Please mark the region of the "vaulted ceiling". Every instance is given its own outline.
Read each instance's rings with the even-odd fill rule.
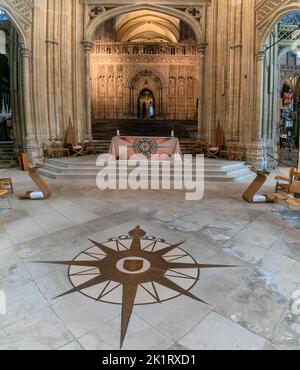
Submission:
[[[165,42],[178,43],[180,32],[180,22],[177,18],[152,11],[137,11],[119,16],[116,20],[116,41],[121,42]]]

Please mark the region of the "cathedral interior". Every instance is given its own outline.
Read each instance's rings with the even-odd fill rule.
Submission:
[[[125,0],[0,0],[0,349],[133,350],[300,350],[299,290],[300,286],[300,5],[297,0],[136,0],[132,2]],[[137,161],[141,168],[132,168]]]

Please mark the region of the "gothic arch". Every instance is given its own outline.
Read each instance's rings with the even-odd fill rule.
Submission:
[[[293,51],[293,50],[292,46],[287,46],[289,47],[286,47],[280,51],[280,53],[278,55],[278,60],[279,60],[286,54],[292,51]]]
[[[6,12],[10,19],[12,23],[18,32],[21,38],[23,45],[22,45],[24,49],[28,49],[29,45],[29,44],[26,33],[24,28],[24,24],[25,23],[20,20],[20,15],[17,14],[16,8],[12,3],[10,6],[10,2],[6,0],[0,0],[0,9]]]
[[[145,10],[153,11],[172,16],[182,20],[190,26],[194,32],[197,40],[197,44],[205,44],[205,39],[204,32],[199,21],[190,15],[181,10],[170,8],[166,6],[156,5],[144,3],[145,4],[137,4],[117,7],[117,8],[105,11],[91,21],[87,29],[86,40],[92,43],[93,41],[93,37],[98,27],[103,23],[116,16],[132,12],[134,11]]]
[[[267,155],[267,151],[272,150],[272,154],[275,158],[277,154],[277,149],[274,143],[276,139],[276,126],[278,123],[272,117],[278,108],[278,101],[274,95],[273,106],[269,106],[269,100],[266,96],[266,92],[267,84],[264,84],[266,74],[265,67],[266,56],[265,49],[265,45],[268,38],[274,28],[281,18],[283,16],[289,13],[300,10],[300,4],[294,0],[271,0],[269,1],[261,1],[256,9],[257,42],[256,57],[256,89],[255,118],[253,126],[253,139],[258,143],[261,159],[261,164],[264,169],[267,165],[268,161]],[[280,83],[280,78],[278,78],[277,83]],[[275,83],[275,90],[277,91]]]
[[[31,42],[31,32],[33,1],[31,0],[0,0],[0,9],[6,12],[19,35],[21,41],[20,46],[22,62],[22,74],[20,77],[22,85],[20,101],[22,101],[22,108],[21,108],[23,116],[24,132],[22,132],[22,142],[23,150],[27,151],[30,155],[31,159],[39,156],[38,150],[36,130],[33,118],[32,101],[31,76],[31,63],[32,57],[30,48]]]
[[[265,43],[268,37],[274,28],[281,18],[284,15],[294,11],[300,11],[300,6],[299,2],[294,1],[287,5],[278,8],[278,9],[271,12],[272,16],[268,19],[267,23],[262,26],[260,33],[259,47],[258,51],[262,51],[264,48]]]
[[[167,86],[166,83],[164,76],[155,68],[151,66],[147,66],[146,68],[142,67],[140,67],[134,70],[128,78],[126,85],[126,87],[131,88],[134,81],[140,75],[141,77],[143,73],[148,72],[152,73],[152,75],[157,77],[160,82],[161,86],[160,88],[164,88]]]
[[[153,67],[147,66],[147,68],[140,67],[134,70],[128,78],[126,84],[126,86],[129,92],[128,95],[129,100],[128,103],[129,109],[131,116],[136,117],[138,113],[137,110],[137,106],[136,102],[142,90],[146,88],[152,91],[155,99],[158,116],[160,116],[167,107],[163,107],[163,92],[166,86],[165,79],[162,74]],[[148,80],[148,84],[144,85],[144,80]]]

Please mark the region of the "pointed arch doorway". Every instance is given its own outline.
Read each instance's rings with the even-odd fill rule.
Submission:
[[[297,10],[290,12],[283,12],[280,17],[276,16],[275,23],[273,23],[273,30],[264,39],[263,53],[257,55],[257,66],[258,70],[257,79],[257,83],[259,87],[259,92],[258,97],[260,101],[257,112],[257,138],[265,145],[264,152],[264,163],[261,164],[265,168],[280,166],[295,167],[299,167],[300,160],[299,153],[299,120],[300,114],[298,77],[300,74],[300,36],[298,31],[300,18],[300,8],[298,4]]]
[[[16,166],[15,154],[28,148],[26,138],[35,139],[29,128],[32,124],[30,112],[31,98],[25,92],[29,87],[29,78],[24,78],[29,76],[29,60],[30,58],[27,41],[22,32],[22,29],[16,21],[14,17],[14,13],[9,10],[10,6],[6,4],[3,6],[0,0],[0,143],[1,149],[8,155],[0,156],[0,166],[5,167]]]
[[[138,118],[143,119],[155,118],[155,99],[154,95],[151,90],[147,89],[143,89],[140,93],[138,101]]]

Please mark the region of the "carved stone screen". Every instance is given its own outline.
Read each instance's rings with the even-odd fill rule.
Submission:
[[[173,23],[168,27],[172,32],[152,31],[148,26],[148,33],[143,32],[143,38],[139,39],[139,25],[134,17],[134,29],[130,28],[128,19],[114,19],[101,26],[95,35],[94,45],[91,56],[92,120],[105,119],[124,119],[145,118],[143,111],[146,105],[152,103],[155,108],[155,115],[156,119],[189,120],[197,119],[197,101],[199,93],[199,58],[196,43],[192,31],[184,24],[178,20],[169,18],[162,21],[163,27],[168,22]],[[145,96],[151,97],[145,103]]]

